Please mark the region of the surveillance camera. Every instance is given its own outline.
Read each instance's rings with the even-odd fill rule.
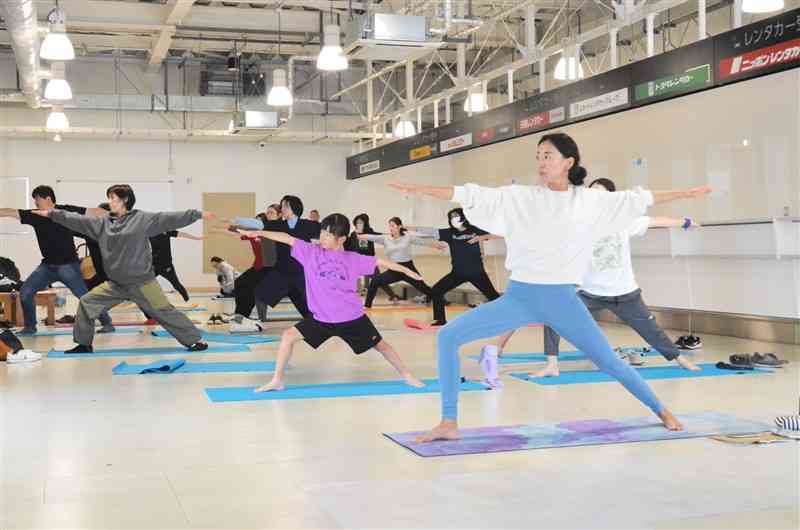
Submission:
[[[266,142],[262,141],[259,142],[259,147],[262,148],[264,148],[266,144]]]

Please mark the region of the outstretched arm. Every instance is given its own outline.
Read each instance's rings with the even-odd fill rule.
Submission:
[[[375,259],[378,266],[389,270],[393,270],[401,273],[406,275],[415,280],[423,281],[423,278],[417,273],[404,266],[394,262],[388,260],[382,259]]]
[[[502,237],[491,234],[486,234],[484,235],[476,236],[467,241],[468,244],[474,244],[479,243],[485,241],[496,239],[503,239]]]
[[[238,233],[247,237],[262,237],[268,239],[291,246],[293,246],[296,238],[288,234],[282,232],[278,232],[259,230],[247,230],[239,229]]]
[[[178,238],[194,240],[199,241],[204,240],[204,236],[196,236],[192,234],[185,232],[180,231],[176,234]]]
[[[210,220],[217,218],[212,212],[204,212],[192,209],[190,210],[171,212],[162,212],[148,213],[149,221],[146,233],[149,238],[165,232],[179,229],[189,225],[201,219]]]
[[[75,232],[89,236],[92,239],[97,240],[102,229],[103,223],[103,218],[88,216],[57,209],[50,209],[48,210],[32,210],[32,212],[43,217],[48,217],[53,221]]]
[[[711,192],[712,190],[711,186],[706,185],[683,190],[661,191],[652,191],[654,199],[654,204],[658,204],[677,200],[697,198],[701,197]]]
[[[0,208],[0,217],[5,217],[14,218],[18,220],[20,219],[19,211],[18,209],[8,208]]]
[[[454,186],[448,186],[442,187],[421,185],[394,181],[389,183],[389,186],[408,194],[426,195],[443,200],[452,201],[454,193]]]
[[[665,217],[651,217],[649,225],[651,227],[684,227],[685,229],[696,228],[703,226],[698,222],[696,222],[690,218],[681,219]]]

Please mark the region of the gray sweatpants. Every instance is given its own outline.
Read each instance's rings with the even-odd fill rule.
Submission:
[[[606,309],[610,311],[632,328],[653,348],[659,352],[665,358],[671,361],[678,357],[681,353],[674,343],[658,325],[654,316],[650,313],[641,296],[641,290],[638,289],[630,293],[616,297],[596,296],[579,290],[578,295],[593,315],[601,310]],[[544,326],[544,346],[546,355],[558,355],[560,339],[559,334],[549,327]]]
[[[145,284],[136,286],[123,286],[111,281],[107,281],[94,288],[88,293],[81,297],[77,313],[73,333],[74,341],[79,344],[88,346],[92,344],[94,335],[94,320],[104,311],[126,301],[131,301],[137,304],[141,310],[154,319],[184,346],[188,347],[201,340],[201,333],[183,313],[177,310],[170,304],[157,281],[153,280]]]

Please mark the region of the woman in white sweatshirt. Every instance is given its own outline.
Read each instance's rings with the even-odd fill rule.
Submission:
[[[434,187],[397,183],[391,185],[408,193],[418,193],[460,203],[470,221],[491,233],[505,238],[507,247],[506,267],[511,271],[511,279],[503,296],[462,315],[442,328],[438,335],[438,364],[442,398],[442,422],[430,432],[417,438],[419,442],[458,438],[457,413],[460,368],[459,349],[464,344],[484,338],[492,337],[532,323],[542,323],[551,327],[582,351],[604,372],[615,378],[659,417],[669,430],[682,430],[682,425],[667,408],[663,406],[647,384],[633,368],[618,358],[589,312],[576,293],[576,286],[589,266],[594,241],[626,229],[654,203],[700,196],[711,191],[708,187],[672,192],[653,192],[642,190],[609,193],[582,187],[587,174],[581,165],[577,144],[566,133],[543,135],[537,150],[537,166],[542,185],[532,186],[513,185],[493,189],[470,184],[462,186]]]

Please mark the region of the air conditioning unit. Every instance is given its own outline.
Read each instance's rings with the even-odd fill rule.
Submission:
[[[280,124],[280,117],[278,112],[270,111],[263,111],[245,110],[234,113],[231,132],[234,134],[245,133],[249,131],[260,132],[279,128]]]
[[[367,16],[355,17],[350,24],[343,28],[345,32],[344,49],[347,56],[351,59],[400,61],[412,58],[419,53],[421,48],[440,48],[443,44],[439,38],[429,40],[428,23],[427,18],[423,16],[401,15],[386,13],[375,13]]]

